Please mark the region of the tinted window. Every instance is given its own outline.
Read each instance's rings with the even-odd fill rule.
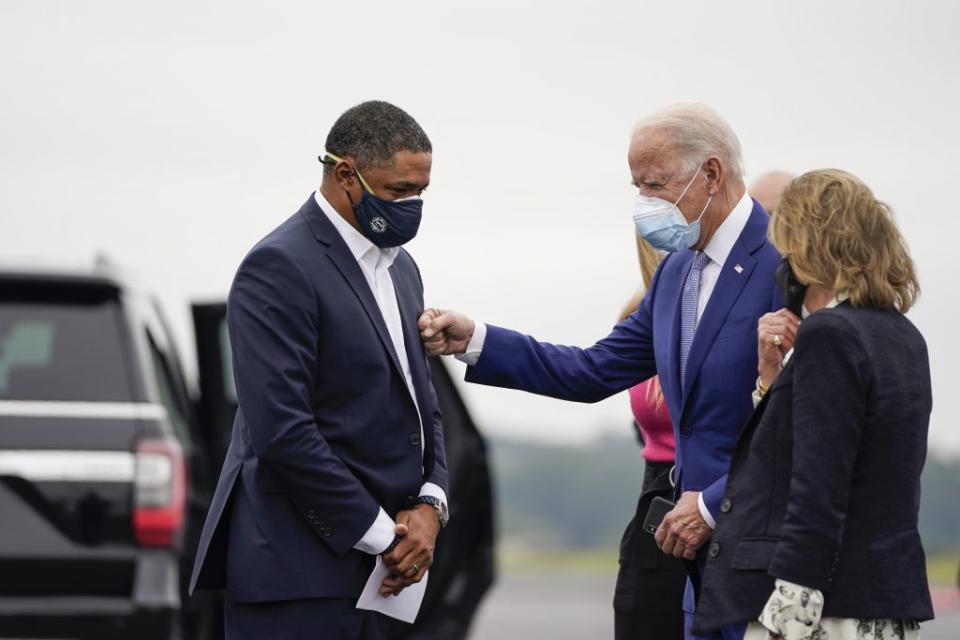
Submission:
[[[151,357],[158,386],[158,391],[161,402],[167,410],[168,415],[176,432],[182,446],[188,455],[191,445],[191,438],[186,415],[188,410],[178,400],[178,395],[175,390],[177,385],[173,378],[167,359],[160,351],[148,332],[148,339]]]
[[[114,302],[106,301],[88,304],[57,304],[26,302],[0,302],[0,400],[126,401],[131,399],[121,343],[121,322],[119,306]]]
[[[238,404],[238,398],[232,360],[232,352],[229,340],[229,332],[225,316],[221,322],[219,332],[220,352],[222,360],[222,366],[223,386],[225,394],[228,400],[234,404]]]

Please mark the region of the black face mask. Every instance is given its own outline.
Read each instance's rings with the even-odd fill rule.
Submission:
[[[802,317],[802,308],[807,286],[800,283],[796,277],[788,260],[783,258],[775,273],[775,283],[785,303],[785,307],[799,317]]]

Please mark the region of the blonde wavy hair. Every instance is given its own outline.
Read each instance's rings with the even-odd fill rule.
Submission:
[[[822,169],[803,174],[790,183],[770,221],[769,236],[776,248],[788,259],[798,279],[805,283],[816,283],[838,294],[847,294],[852,305],[864,307],[895,308],[904,314],[913,304],[921,292],[914,265],[905,242],[896,225],[890,208],[875,198],[871,190],[857,177],[839,169]]]
[[[643,287],[639,289],[626,304],[620,313],[619,320],[624,320],[637,310],[646,292],[649,288],[656,271],[664,256],[637,233],[636,240],[636,246]],[[646,387],[646,400],[658,408],[663,404],[664,400],[661,386],[658,377],[654,377],[652,383]]]

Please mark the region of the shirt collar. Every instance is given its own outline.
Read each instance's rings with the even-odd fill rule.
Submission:
[[[384,268],[390,268],[399,253],[399,247],[393,247],[382,249],[378,247],[345,220],[326,199],[318,189],[314,194],[316,203],[331,222],[343,239],[357,262],[362,262],[368,265],[373,269]]]
[[[845,292],[842,292],[838,294],[827,303],[824,308],[829,309],[833,308],[844,302],[849,298],[849,294]],[[804,305],[802,308],[802,319],[809,317],[810,313]]]
[[[703,251],[711,260],[722,268],[733,247],[746,226],[753,208],[752,198],[745,192],[742,197],[716,231]]]

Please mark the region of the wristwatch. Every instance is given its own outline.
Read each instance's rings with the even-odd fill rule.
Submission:
[[[418,497],[413,504],[426,504],[431,506],[436,512],[441,528],[445,528],[449,522],[449,512],[446,504],[435,496],[424,495]]]

